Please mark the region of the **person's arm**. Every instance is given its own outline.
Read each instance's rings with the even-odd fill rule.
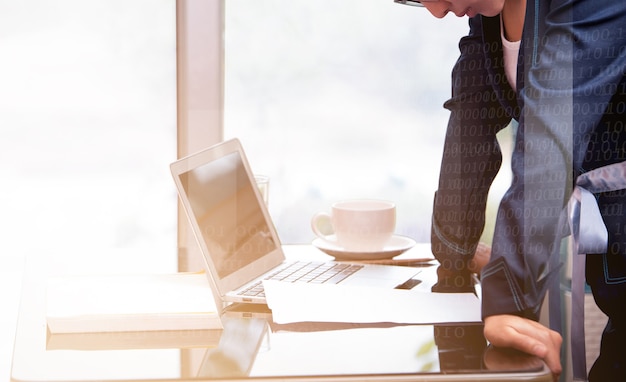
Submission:
[[[459,47],[461,54],[452,72],[452,97],[444,104],[450,113],[440,171],[438,188],[434,199],[431,238],[431,248],[434,255],[441,264],[438,271],[439,280],[432,291],[439,292],[473,291],[471,275],[472,261],[484,228],[486,202],[489,189],[500,167],[502,157],[495,133],[508,125],[515,113],[515,94],[506,81],[502,64],[501,45],[485,40],[482,30],[491,28],[499,40],[499,22],[497,18],[487,19],[480,16],[470,20],[470,34],[460,40]],[[483,26],[483,19],[490,25]]]

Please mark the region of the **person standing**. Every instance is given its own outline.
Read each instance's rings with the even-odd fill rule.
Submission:
[[[558,286],[561,267],[558,258],[563,238],[569,234],[560,223],[578,179],[593,170],[626,161],[626,3],[609,0],[431,0],[395,2],[424,6],[434,16],[440,18],[450,13],[469,18],[469,33],[459,42],[460,56],[452,71],[452,97],[443,105],[450,111],[438,186],[434,199],[431,238],[432,252],[441,263],[439,279],[434,291],[461,290],[469,287],[471,270],[484,226],[487,195],[503,159],[495,134],[512,122],[516,131],[511,163],[512,181],[499,206],[488,262],[481,270],[483,320],[485,337],[494,345],[512,347],[542,357],[557,379],[561,372],[561,334],[538,323],[539,313],[547,291]],[[624,380],[626,376],[626,355],[621,346],[626,338],[626,314],[619,308],[626,298],[626,194],[622,189],[594,194],[608,233],[608,243],[606,252],[587,255],[586,278],[597,304],[610,318],[602,338],[600,354],[587,377],[592,381]]]

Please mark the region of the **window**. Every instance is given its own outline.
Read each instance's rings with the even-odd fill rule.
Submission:
[[[283,243],[308,243],[314,238],[308,223],[316,211],[327,210],[333,201],[348,198],[381,198],[397,202],[398,223],[397,232],[423,242],[429,241],[432,198],[437,185],[440,158],[449,113],[442,106],[450,94],[450,73],[458,54],[458,39],[468,31],[467,18],[447,17],[441,20],[434,18],[426,10],[398,5],[389,0],[227,0],[225,4],[225,80],[224,133],[226,138],[235,136],[241,138],[254,171],[271,177],[269,207]]]
[[[0,14],[0,48],[4,57],[0,62],[0,122],[3,137],[0,141],[0,170],[3,184],[0,201],[3,253],[30,248],[81,250],[88,256],[91,248],[148,248],[155,251],[155,262],[160,258],[173,265],[176,251],[176,194],[167,165],[176,158],[176,7],[172,0],[64,0],[58,1],[22,0],[3,3]]]

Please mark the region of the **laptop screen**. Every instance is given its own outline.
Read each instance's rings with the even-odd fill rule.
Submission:
[[[254,190],[255,185],[250,180],[239,153],[233,152],[201,165],[179,175],[182,186],[188,199],[192,214],[191,218],[195,220],[219,278],[223,278],[251,263],[276,249],[278,245],[273,238]]]

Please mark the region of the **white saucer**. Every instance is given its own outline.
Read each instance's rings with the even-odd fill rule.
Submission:
[[[311,243],[316,247],[327,254],[333,256],[338,260],[371,260],[390,259],[404,252],[413,247],[416,243],[414,240],[408,237],[398,235],[394,235],[384,247],[384,248],[370,252],[366,251],[350,251],[320,238],[317,238]]]

